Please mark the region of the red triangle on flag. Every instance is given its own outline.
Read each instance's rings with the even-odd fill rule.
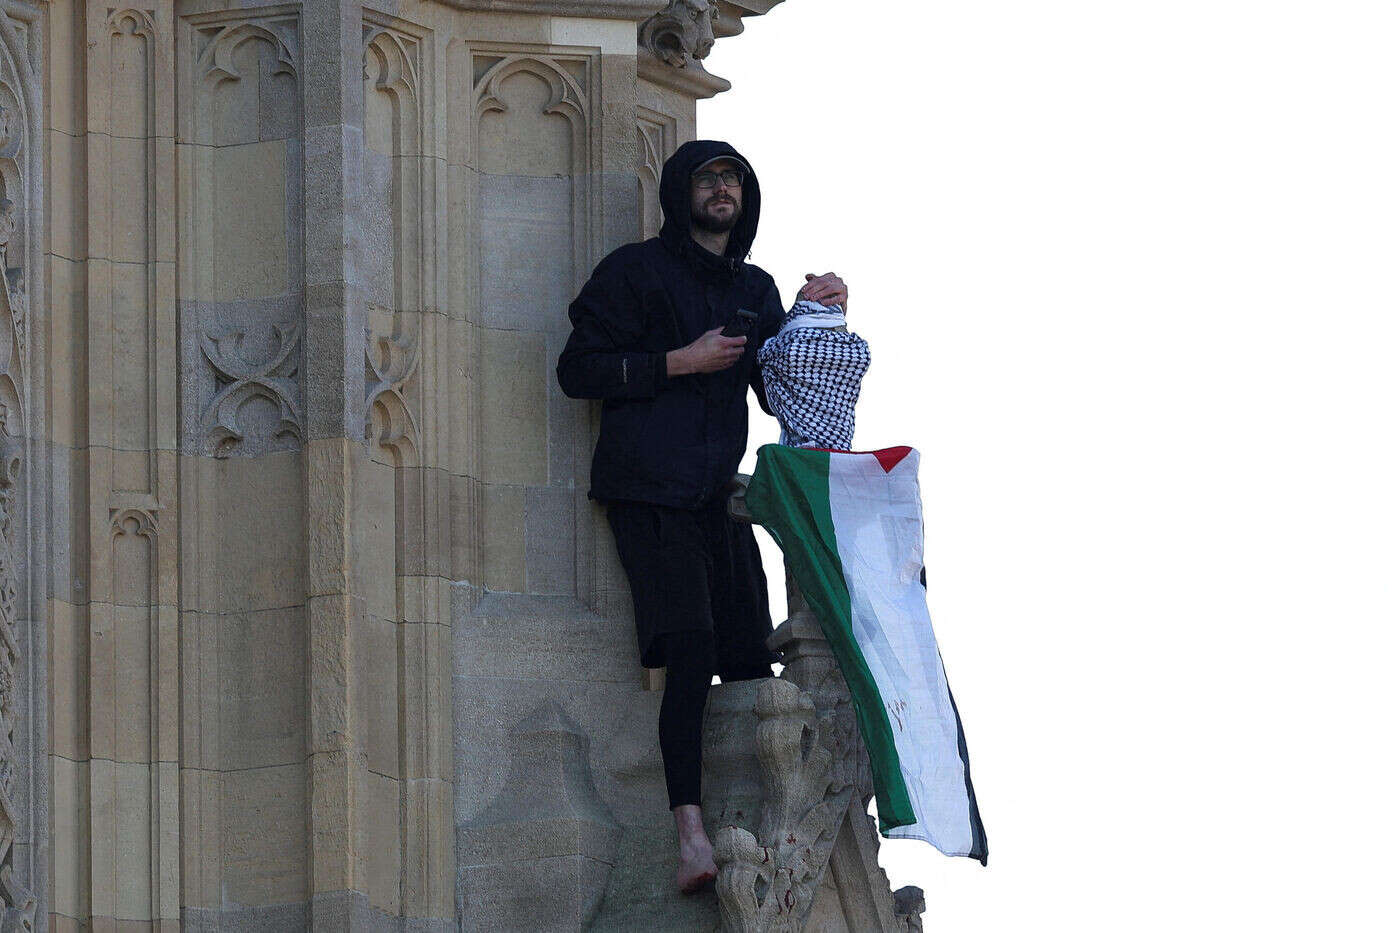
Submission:
[[[885,472],[888,473],[911,452],[912,448],[908,446],[898,446],[872,452]]]
[[[914,449],[909,446],[899,446],[873,451],[848,451],[831,448],[807,448],[813,450],[830,453],[841,454],[872,455],[877,458],[884,472],[888,473]]]

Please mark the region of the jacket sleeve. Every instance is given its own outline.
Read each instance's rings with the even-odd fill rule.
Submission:
[[[653,397],[667,385],[666,354],[642,349],[646,320],[645,310],[626,272],[626,264],[615,255],[603,259],[568,310],[573,329],[558,360],[556,374],[560,387],[568,397],[586,399],[637,399]]]
[[[762,303],[758,323],[754,330],[755,352],[762,347],[765,342],[777,334],[785,314],[776,284],[771,281]],[[755,365],[750,374],[750,382],[762,410],[770,416],[775,415],[767,401],[761,366]]]

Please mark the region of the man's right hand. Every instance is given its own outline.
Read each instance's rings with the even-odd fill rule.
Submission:
[[[734,365],[742,356],[747,338],[743,336],[735,337],[726,337],[721,334],[723,327],[710,330],[685,347],[667,352],[667,376],[675,376],[692,373],[710,373],[726,369]]]

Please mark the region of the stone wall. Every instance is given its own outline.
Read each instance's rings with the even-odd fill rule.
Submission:
[[[692,57],[778,0],[539,0],[376,3],[183,1],[0,3],[0,232],[10,350],[0,350],[0,715],[0,897],[40,929],[432,929],[540,927],[541,902],[564,929],[674,901],[656,854],[672,845],[653,733],[658,696],[637,666],[625,589],[599,511],[584,498],[596,410],[561,397],[552,377],[569,299],[606,251],[660,227],[654,189],[662,160],[694,131],[695,100],[727,88]],[[716,921],[714,902],[666,907],[678,928]]]
[[[44,264],[46,181],[43,120],[45,102],[42,9],[31,4],[0,0],[0,929],[19,929],[39,916],[48,876],[47,674],[45,583],[48,571],[49,455],[45,438],[50,428],[43,375],[49,367],[50,342],[45,330],[48,293]]]

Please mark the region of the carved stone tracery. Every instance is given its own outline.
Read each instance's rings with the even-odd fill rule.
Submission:
[[[425,248],[423,155],[422,42],[417,36],[373,22],[364,23],[364,77],[367,109],[378,94],[394,114],[384,129],[389,138],[367,138],[366,146],[388,161],[384,188],[367,190],[366,208],[387,218],[387,269],[379,270],[388,288],[369,305],[365,330],[365,439],[392,455],[395,467],[417,465],[420,442],[418,418],[410,404],[410,382],[418,371],[421,354]],[[367,137],[375,135],[367,126]]]
[[[418,437],[417,420],[409,406],[405,392],[406,384],[415,373],[419,363],[419,330],[416,324],[406,323],[404,315],[396,315],[384,309],[371,307],[365,335],[366,439],[395,454],[395,467],[412,465]]]
[[[37,85],[31,59],[22,52],[27,44],[21,21],[0,10],[0,280],[0,433],[0,931],[32,929],[37,901],[16,879],[15,851],[24,824],[33,816],[20,813],[20,802],[28,790],[29,778],[16,748],[29,726],[17,717],[23,705],[17,694],[24,682],[25,646],[21,626],[31,611],[20,601],[30,588],[23,586],[29,548],[26,512],[29,484],[22,474],[27,452],[29,383],[28,298],[23,282],[35,250],[34,230],[29,221],[41,153],[31,148],[31,117]]]
[[[829,715],[819,717],[810,697],[799,688],[781,679],[763,683],[758,695],[758,750],[765,794],[758,836],[734,825],[720,830],[715,837],[715,860],[720,869],[716,888],[727,931],[800,931],[852,797],[853,787],[836,779],[833,767],[836,757]]]
[[[267,282],[223,302],[238,312],[201,312],[198,322],[198,352],[190,363],[205,366],[198,403],[198,435],[188,441],[213,457],[258,456],[273,451],[299,449],[306,439],[302,365],[304,322],[297,281],[301,259],[300,229],[289,231],[286,256],[287,282]],[[182,118],[182,132],[204,155],[283,140],[294,140],[300,135],[299,92],[299,61],[298,16],[284,11],[250,17],[221,13],[190,18],[192,91]],[[215,215],[229,195],[219,193],[218,184],[227,179],[208,167],[194,174],[185,240],[186,260],[193,295],[202,299],[217,295],[226,272],[214,232]],[[250,107],[259,110],[261,123],[250,129],[231,116]],[[266,216],[283,216],[281,194],[263,204]],[[288,163],[289,178],[301,173],[301,166]],[[300,151],[300,144],[288,144],[287,158]],[[286,86],[280,93],[268,89],[269,82]],[[260,94],[275,103],[263,107]],[[256,197],[268,197],[266,187]]]
[[[565,54],[539,55],[518,50],[472,50],[472,62],[475,69],[473,137],[471,146],[477,169],[484,173],[514,174],[500,164],[501,152],[487,153],[484,136],[488,116],[515,121],[541,115],[561,117],[568,126],[567,148],[551,155],[565,159],[567,164],[555,167],[570,181],[572,260],[568,276],[574,288],[581,287],[592,265],[601,256],[601,209],[594,171],[600,160],[598,81],[599,62],[593,54]],[[520,75],[529,75],[546,85],[548,95],[534,114],[512,113],[512,87]]]
[[[637,115],[637,166],[639,215],[638,219],[641,236],[645,238],[658,235],[663,222],[659,199],[659,188],[662,168],[666,160],[676,149],[676,122],[674,117],[640,106]]]
[[[248,40],[262,40],[274,49],[279,65],[271,72],[296,78],[296,59],[289,30],[295,28],[294,22],[283,19],[266,21],[242,21],[231,24],[216,26],[200,30],[201,51],[199,57],[202,80],[212,85],[245,78],[234,62],[234,51]]]
[[[200,342],[204,357],[214,369],[219,388],[207,407],[204,416],[205,433],[211,452],[217,457],[224,457],[239,449],[252,429],[244,410],[260,401],[274,413],[261,449],[296,449],[303,441],[302,414],[299,407],[297,383],[302,325],[298,322],[290,325],[271,324],[273,343],[270,353],[256,354],[249,360],[244,331],[234,331],[215,336],[200,334]]]

